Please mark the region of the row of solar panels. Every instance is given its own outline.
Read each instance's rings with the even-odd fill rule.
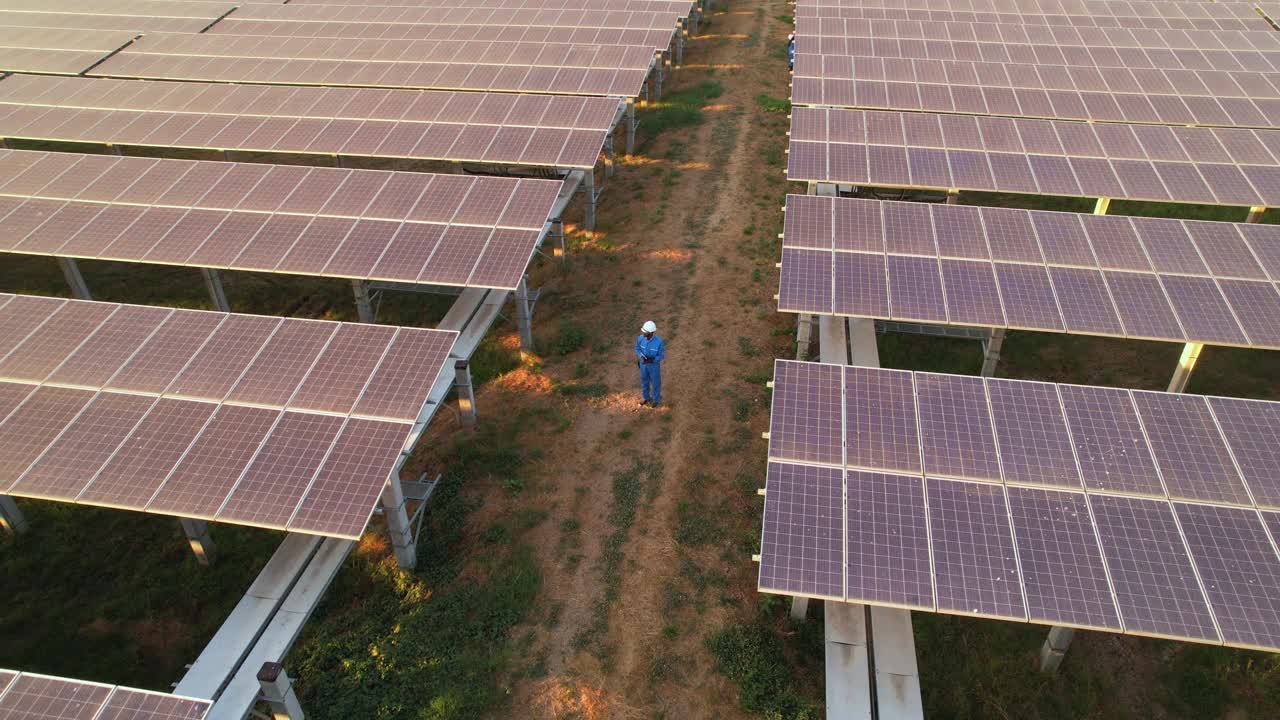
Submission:
[[[136,689],[0,669],[0,716],[26,719],[43,718],[92,718],[96,720],[203,720],[213,704],[207,700],[182,697]]]
[[[1278,459],[1267,432],[1280,418],[1278,403],[781,361],[776,367],[760,578],[762,591],[1158,636],[1273,650],[1280,648],[1280,557],[1274,543],[1280,515],[1253,507],[1275,507],[1280,494],[1273,472]]]
[[[1161,15],[1153,10],[1135,9],[1122,2],[1100,2],[1108,12],[1104,14],[1064,14],[1024,12],[1012,10],[976,10],[896,7],[882,8],[822,6],[803,4],[796,8],[796,20],[823,18],[863,20],[906,20],[926,22],[966,22],[1053,26],[1058,27],[1204,30],[1264,30],[1269,26],[1264,18],[1244,5],[1188,2],[1152,4],[1142,3],[1148,7],[1168,7],[1180,12],[1189,8],[1191,14]],[[1203,7],[1214,11],[1205,13]]]
[[[19,296],[0,296],[0,449],[7,460],[0,474],[0,494],[93,504],[350,538],[361,535],[413,425],[450,354],[456,332],[288,319]]]

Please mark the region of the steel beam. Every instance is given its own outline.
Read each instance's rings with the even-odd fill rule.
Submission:
[[[376,314],[372,306],[368,288],[368,282],[361,280],[352,280],[351,282],[357,309],[359,321],[363,323],[376,323]]]
[[[993,328],[989,339],[983,341],[984,360],[981,371],[981,377],[994,377],[1006,332],[1004,328]]]
[[[260,684],[263,699],[271,710],[273,720],[304,720],[304,714],[289,677],[279,662],[264,662],[257,674],[257,679]]]
[[[219,271],[214,269],[206,268],[201,268],[201,273],[207,289],[209,293],[215,309],[222,312],[229,312],[231,311],[224,287],[221,281]]]
[[[532,351],[533,347],[531,312],[529,301],[529,293],[527,285],[527,274],[520,279],[516,290],[513,294],[513,302],[515,306],[517,325],[521,350]]]
[[[1051,628],[1041,650],[1039,658],[1040,668],[1043,672],[1054,673],[1058,670],[1073,639],[1075,629],[1064,627],[1055,627]]]
[[[1167,390],[1168,392],[1177,393],[1184,392],[1204,345],[1200,343],[1187,343],[1184,348]]]
[[[188,518],[180,518],[180,524],[199,563],[206,566],[210,565],[216,560],[216,547],[209,531],[207,522]]]
[[[458,392],[459,415],[460,425],[467,430],[476,426],[477,418],[474,389],[469,368],[469,362],[465,360],[457,360],[455,364],[455,374],[454,385]]]
[[[0,495],[0,528],[11,534],[19,534],[30,528],[25,516],[12,498],[5,495]]]
[[[83,300],[93,300],[91,294],[75,260],[71,258],[63,257],[58,257],[58,263],[74,297]]]
[[[416,567],[416,543],[406,507],[406,503],[401,486],[396,478],[386,483],[381,498],[381,506],[397,563],[401,568],[410,569]]]

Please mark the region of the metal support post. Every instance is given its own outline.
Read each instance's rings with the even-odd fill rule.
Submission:
[[[123,156],[123,153],[118,145],[108,145],[113,154],[119,156]]]
[[[553,256],[559,258],[562,262],[567,260],[567,253],[565,241],[565,232],[562,218],[551,221],[552,226],[549,233],[555,240],[555,245],[553,248]]]
[[[207,566],[212,564],[216,558],[216,548],[208,529],[208,522],[186,518],[180,518],[180,523],[188,539],[191,548],[200,564]]]
[[[1109,209],[1110,198],[1100,197],[1096,202],[1093,214],[1098,215],[1106,215]]]
[[[392,477],[385,487],[380,500],[387,529],[397,563],[401,568],[410,569],[416,566],[416,542],[406,508],[406,501],[398,478]]]
[[[628,98],[626,102],[626,154],[629,156],[634,155],[637,123],[636,120],[636,104],[634,98]]]
[[[984,360],[981,372],[981,376],[986,377],[993,377],[999,360],[1002,346],[1006,331],[1001,328],[992,328],[990,339],[983,341]]]
[[[946,199],[946,205],[957,205],[959,198],[959,189],[952,189],[947,192]]]
[[[74,297],[83,300],[92,300],[91,294],[75,260],[71,258],[61,257],[58,260],[59,265],[70,288]]]
[[[1167,391],[1174,393],[1184,392],[1186,388],[1199,356],[1203,348],[1203,343],[1186,343],[1177,367],[1169,385]]]
[[[615,172],[616,156],[613,133],[607,135],[604,143],[603,150],[605,173],[605,178],[612,178]]]
[[[809,600],[807,597],[793,596],[790,614],[790,618],[794,621],[802,622],[806,619]]]
[[[677,66],[683,66],[683,57],[688,29],[688,21],[686,20],[681,22],[676,34],[675,49],[675,62]]]
[[[360,280],[353,280],[352,283],[353,292],[357,308],[359,321],[365,323],[376,323],[376,314],[373,309],[368,290],[368,285],[366,281]]]
[[[656,103],[661,100],[662,91],[663,77],[665,73],[666,62],[663,55],[659,54],[656,59],[656,66],[654,75],[655,81],[655,87],[652,101]]]
[[[655,66],[650,73],[646,80],[646,106],[651,108],[657,99],[655,92],[655,76],[658,70]]]
[[[24,532],[28,529],[29,525],[23,513],[17,506],[15,501],[9,496],[0,495],[0,528],[11,534],[16,534]]]
[[[215,309],[222,312],[230,312],[230,306],[218,271],[214,269],[202,268],[201,273]]]
[[[529,304],[529,296],[526,276],[521,277],[513,297],[513,301],[515,305],[517,324],[520,341],[520,348],[525,351],[533,351],[533,342],[531,324],[531,312]]]
[[[597,194],[595,186],[595,167],[584,173],[582,186],[585,200],[584,213],[584,219],[583,228],[589,231],[594,230],[596,225],[596,208]]]
[[[1249,213],[1246,219],[1246,223],[1259,223],[1266,209],[1266,206],[1254,206],[1250,208]]]
[[[459,415],[460,425],[467,430],[475,427],[477,420],[474,391],[468,361],[460,360],[455,362],[455,376],[454,385],[458,393]]]
[[[270,708],[273,720],[304,720],[304,714],[289,677],[280,663],[265,662],[256,676],[261,686],[262,698]]]
[[[1059,668],[1072,641],[1075,629],[1055,626],[1051,628],[1040,653],[1040,669],[1047,673],[1055,673]]]

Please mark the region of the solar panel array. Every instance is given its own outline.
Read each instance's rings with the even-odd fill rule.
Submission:
[[[243,163],[213,162],[0,150],[0,252],[47,255],[430,284],[512,289],[518,284],[544,230],[562,186],[559,181]]]
[[[1137,69],[871,57],[825,56],[801,53],[797,55],[792,94],[796,104],[956,112],[969,114],[1138,123],[1190,124],[1243,127],[1275,127],[1280,111],[1276,101],[1280,78],[1275,72],[1178,70],[1155,67]]]
[[[513,26],[339,22],[252,21],[229,18],[219,22],[210,30],[210,34],[223,34],[243,36],[273,36],[303,38],[342,38],[474,42],[492,41],[645,46],[654,51],[662,51],[670,47],[676,22],[673,14],[670,22],[662,30],[587,27],[533,27]]]
[[[360,537],[412,428],[447,360],[457,332],[290,319],[0,294],[0,446],[7,461],[0,473],[0,494],[107,506],[355,539]]]
[[[799,108],[793,110],[787,175],[794,180],[915,188],[952,189],[1253,206],[1280,204],[1280,162],[1267,148],[1279,146],[1280,131],[1198,127],[1176,128],[1105,123],[1087,123],[936,114]]]
[[[1164,4],[1181,15],[1161,15],[1132,7],[1129,3],[1095,3],[1113,12],[1105,14],[1049,14],[1008,10],[981,10],[906,8],[870,8],[859,5],[842,7],[802,4],[796,8],[797,23],[802,18],[837,18],[879,20],[909,20],[927,22],[962,22],[1057,26],[1061,27],[1206,30],[1266,30],[1270,25],[1246,5],[1181,2]],[[1141,3],[1148,9],[1153,4]],[[1118,9],[1121,14],[1111,14]]]
[[[798,196],[788,196],[779,302],[780,310],[944,324],[968,325],[1280,349],[1280,226],[1082,214],[1001,208]]]
[[[1279,403],[783,361],[776,366],[759,587],[763,591],[1273,650],[1280,647],[1280,559],[1272,533],[1280,527],[1280,485],[1274,473],[1278,456],[1265,434],[1280,416]]]
[[[622,105],[618,98],[340,88],[170,83],[153,81],[27,76],[12,76],[0,82],[0,137],[128,145],[481,162],[575,168],[593,168]]]
[[[216,19],[185,18],[119,15],[96,15],[44,12],[14,12],[0,8],[0,26],[11,27],[44,28],[53,27],[73,29],[129,31],[133,33],[150,32],[175,32],[198,33],[211,25]]]
[[[208,34],[194,35],[151,33],[93,69],[93,76],[253,83],[496,91],[637,97],[656,61],[653,47],[591,44],[347,39]]]
[[[129,31],[64,28],[0,27],[0,72],[23,72],[73,75],[82,73],[133,41],[138,33]]]
[[[211,701],[136,689],[0,669],[0,717],[27,720],[204,720],[211,707]]]

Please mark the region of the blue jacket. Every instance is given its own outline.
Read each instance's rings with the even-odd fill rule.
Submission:
[[[665,356],[665,345],[662,339],[655,334],[652,339],[648,339],[642,334],[638,336],[635,346],[635,353],[638,359],[651,358],[657,363],[661,363]]]
[[[790,40],[788,47],[788,60],[790,65],[794,65],[796,50],[796,44],[794,40]]]

